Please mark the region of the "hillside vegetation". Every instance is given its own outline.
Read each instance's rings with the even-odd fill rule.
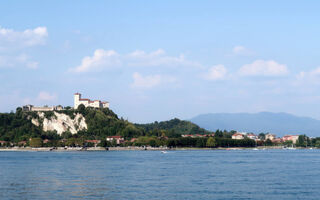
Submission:
[[[87,129],[78,131],[77,134],[73,134],[69,131],[65,131],[60,135],[55,131],[44,131],[41,123],[44,119],[40,117],[38,112],[23,112],[21,108],[17,108],[15,113],[4,113],[0,114],[0,140],[16,143],[22,141],[27,141],[31,138],[39,138],[53,140],[66,139],[71,138],[94,139],[104,140],[108,136],[120,135],[121,136],[128,140],[132,138],[136,138],[144,136],[147,137],[165,137],[172,138],[179,137],[183,134],[204,134],[208,132],[191,122],[175,119],[163,122],[158,122],[147,124],[134,124],[117,116],[113,111],[107,108],[102,109],[86,108],[80,105],[78,109],[70,109],[59,111],[50,111],[42,112],[45,119],[49,120],[56,117],[55,112],[67,115],[73,119],[78,114],[82,114],[87,125]],[[40,122],[38,126],[32,123],[32,119],[36,119]]]

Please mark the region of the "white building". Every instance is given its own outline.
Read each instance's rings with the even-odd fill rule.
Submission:
[[[232,135],[232,139],[236,139],[239,140],[240,139],[244,139],[245,138],[244,135],[245,134],[239,133],[238,132]]]
[[[282,137],[282,139],[284,142],[288,141],[292,141],[294,145],[295,144],[296,144],[297,141],[299,137],[299,135],[286,135]]]
[[[121,136],[108,136],[107,138],[106,136],[106,141],[113,142],[111,141],[115,140],[117,144],[120,144],[124,142],[124,138]]]
[[[31,105],[26,105],[22,107],[23,111],[52,111],[59,110],[63,110],[63,107],[61,106],[53,106],[49,107],[47,106],[39,107]]]
[[[265,135],[265,140],[269,139],[269,140],[273,141],[272,140],[276,139],[276,135],[275,134],[271,134],[269,133]]]
[[[258,138],[259,137],[254,134],[250,133],[246,135],[248,136],[247,137],[250,139],[257,140]]]
[[[74,107],[75,109],[79,107],[78,106],[82,104],[86,107],[103,108],[109,108],[109,102],[103,102],[99,100],[95,100],[93,101],[89,99],[83,99],[81,98],[81,94],[79,93],[75,93],[74,96]]]

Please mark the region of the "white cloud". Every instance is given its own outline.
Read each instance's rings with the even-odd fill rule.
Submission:
[[[0,68],[9,68],[17,66],[23,66],[32,69],[37,69],[38,67],[38,62],[31,60],[30,59],[26,54],[20,54],[22,55],[15,56],[11,56],[5,55],[7,56],[1,56],[0,54]]]
[[[1,49],[24,47],[28,47],[38,45],[44,45],[48,36],[48,32],[46,27],[39,27],[32,29],[27,29],[23,31],[19,32],[12,29],[8,29],[0,27],[0,45]]]
[[[318,67],[314,69],[309,71],[302,71],[295,77],[299,80],[303,80],[303,81],[307,80],[312,82],[319,82],[320,80],[320,67]]]
[[[178,56],[168,56],[164,50],[160,49],[157,50],[149,53],[148,53],[138,50],[128,54],[126,57],[129,66],[196,66],[194,67],[199,66],[199,64],[195,62],[190,61],[185,58],[183,54],[181,54]]]
[[[71,71],[78,72],[86,72],[99,69],[103,69],[108,68],[114,66],[125,66],[144,67],[165,66],[169,67],[176,66],[191,66],[198,67],[201,65],[197,63],[189,61],[185,58],[183,54],[177,57],[173,56],[168,56],[165,51],[161,49],[148,53],[139,50],[123,55],[119,54],[113,50],[96,49],[92,57],[87,56],[83,58],[81,64],[74,68],[70,69]]]
[[[0,68],[12,68],[17,66],[19,67],[23,66],[27,68],[34,69],[38,68],[39,63],[30,59],[27,55],[22,52],[23,49],[45,44],[48,36],[48,32],[46,27],[37,27],[33,29],[27,29],[22,31],[18,31],[11,29],[4,28],[0,27]]]
[[[226,73],[227,75],[227,70],[224,66],[224,65],[219,64],[221,65],[217,65],[213,66],[210,68],[209,69],[207,73],[202,76],[207,80],[221,80],[225,79]]]
[[[101,49],[97,49],[96,51],[95,49],[93,56],[91,57],[88,56],[83,58],[81,64],[78,66],[72,69],[71,70],[71,71],[78,72],[85,72],[98,69],[100,68],[104,68],[121,65],[121,59],[120,61],[119,56],[115,51],[111,50],[109,50],[108,51]]]
[[[144,76],[137,72],[136,71],[133,75],[133,82],[131,86],[134,88],[140,88],[147,89],[155,87],[160,85],[161,84],[173,83],[177,80],[175,78],[170,76],[154,75],[150,75]]]
[[[232,51],[235,55],[249,56],[254,54],[253,53],[253,52],[245,47],[243,46],[235,46]]]
[[[56,94],[51,94],[48,92],[42,91],[38,94],[37,99],[38,101],[42,102],[53,101],[57,99],[57,98]]]
[[[264,61],[266,60],[257,60],[253,62],[254,63],[244,65],[240,68],[239,73],[240,75],[247,76],[277,76],[286,75],[288,72],[287,66],[286,65],[277,63],[276,61],[270,60]]]

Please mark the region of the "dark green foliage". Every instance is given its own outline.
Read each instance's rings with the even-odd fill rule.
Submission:
[[[123,137],[127,142],[120,145],[123,146],[133,145],[138,146],[148,146],[157,147],[161,146],[176,147],[252,147],[256,145],[254,141],[249,139],[241,140],[234,140],[230,137],[235,131],[230,132],[218,130],[215,132],[215,136],[208,140],[208,137],[181,137],[181,135],[210,134],[211,133],[188,121],[180,120],[175,118],[169,121],[160,122],[156,122],[148,124],[133,124],[122,118],[119,119],[117,115],[111,110],[107,108],[100,109],[94,108],[86,108],[81,104],[78,109],[69,108],[64,110],[54,112],[63,113],[73,118],[79,113],[84,116],[89,129],[80,131],[73,135],[68,131],[64,132],[61,136],[54,131],[43,132],[41,125],[40,128],[32,124],[31,119],[38,119],[40,123],[42,122],[36,112],[23,112],[21,108],[17,108],[16,113],[10,113],[0,114],[0,140],[8,141],[16,144],[20,141],[29,141],[30,138],[34,138],[33,142],[30,141],[33,146],[81,146],[93,146],[93,144],[87,143],[84,140],[98,139],[102,141],[99,146],[106,147],[117,146],[116,141],[108,142],[104,139],[108,136],[118,135]],[[45,117],[50,119],[55,116],[53,111],[44,112]],[[136,142],[130,142],[130,138],[137,138]],[[44,143],[41,141],[47,141]]]
[[[56,117],[55,116],[53,111],[45,111],[44,113],[44,117],[48,119],[51,119],[52,117]]]
[[[104,138],[107,136],[117,135],[121,135],[125,137],[125,138],[129,138],[143,135],[143,130],[137,128],[131,123],[122,119],[119,119],[117,115],[107,108],[100,109],[88,108],[83,109],[85,110],[79,111],[79,113],[83,114],[86,120],[86,122],[88,126],[88,130],[83,134],[87,136],[87,137],[96,138],[94,137],[100,138]]]
[[[179,137],[184,134],[209,134],[209,132],[192,123],[188,121],[182,120],[176,118],[168,121],[158,122],[157,122],[146,124],[134,124],[138,127],[140,127],[146,130],[146,132],[151,133],[151,135],[161,136],[161,130],[165,130],[166,134],[166,136],[171,137]]]
[[[305,135],[299,135],[298,139],[296,143],[296,146],[299,147],[305,147],[309,145],[310,145],[311,142],[309,138]]]
[[[29,114],[17,109],[17,113],[6,113],[0,114],[0,140],[10,141],[13,142],[17,142],[25,140],[27,140],[31,137],[40,137],[42,132],[41,128],[38,127],[32,124],[31,121]]]
[[[30,146],[33,147],[41,147],[42,145],[42,139],[40,138],[32,138],[30,141]]]

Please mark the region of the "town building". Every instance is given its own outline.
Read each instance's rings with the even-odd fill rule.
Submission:
[[[238,133],[236,133],[232,135],[232,139],[238,139],[236,140],[243,139],[244,139],[244,134],[240,133],[236,132]]]
[[[111,142],[114,140],[115,140],[117,144],[120,144],[124,142],[124,138],[121,136],[108,136],[107,138],[106,136],[106,141]]]
[[[282,138],[276,138],[272,140],[272,144],[273,143],[279,144],[283,142]]]
[[[26,146],[27,142],[28,141],[21,141],[17,143],[19,144],[17,145],[22,146]]]
[[[81,94],[79,93],[75,93],[74,96],[74,107],[75,109],[79,107],[78,106],[82,104],[86,107],[101,108],[109,108],[109,102],[103,101],[105,102],[98,100],[93,100],[81,98]]]
[[[265,135],[265,140],[269,140],[268,139],[272,141],[272,140],[276,139],[276,135],[275,134],[271,134],[269,133]]]
[[[214,133],[212,134],[195,134],[191,135],[193,134],[185,135],[181,135],[181,137],[189,137],[193,138],[206,137],[214,137]]]
[[[250,133],[248,134],[247,135],[247,136],[249,139],[256,140],[258,139],[258,136],[254,135],[256,134]]]
[[[101,140],[85,140],[86,143],[90,143],[94,144],[94,147],[97,147],[100,142],[101,144]]]
[[[292,141],[293,144],[297,144],[296,143],[299,137],[299,135],[286,135],[282,137],[283,142],[290,141]]]
[[[138,138],[131,138],[130,142],[135,143],[133,142],[137,141]]]
[[[22,107],[22,110],[25,111],[50,111],[63,110],[63,107],[59,105],[60,106],[50,106],[52,107],[47,106],[39,107],[35,106],[28,104],[30,105],[26,105]]]

